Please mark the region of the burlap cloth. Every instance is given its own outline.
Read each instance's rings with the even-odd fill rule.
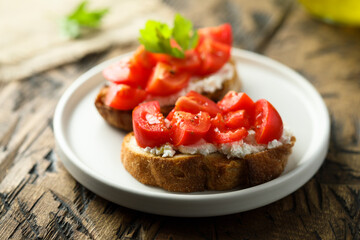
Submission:
[[[104,50],[114,45],[128,44],[138,38],[139,34],[139,29],[143,27],[146,20],[151,19],[166,21],[171,22],[173,18],[173,12],[159,0],[96,0],[89,1],[89,8],[94,9],[98,8],[109,7],[110,11],[103,20],[101,30],[84,38],[74,40],[70,40],[63,36],[59,28],[59,19],[69,13],[79,4],[80,0],[0,0],[0,82],[5,82],[17,80],[25,78],[42,71],[67,63],[75,61],[90,53],[99,52]]]

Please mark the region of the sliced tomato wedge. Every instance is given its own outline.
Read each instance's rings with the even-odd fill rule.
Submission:
[[[195,143],[205,136],[209,129],[211,124],[210,122],[210,118],[209,114],[205,112],[201,112],[197,114],[190,113],[181,111],[175,111],[170,125],[170,135],[172,142],[173,146],[186,145],[190,145]]]
[[[144,90],[130,87],[130,86],[123,84],[113,84],[109,86],[109,89],[105,98],[105,104],[115,109],[122,110],[131,110],[135,107],[146,98],[147,93]]]
[[[198,33],[200,38],[200,41],[206,38],[210,38],[214,40],[228,45],[232,45],[232,29],[230,24],[228,23],[226,23],[219,26],[214,27],[210,27],[202,28],[198,29]]]
[[[221,69],[224,64],[229,61],[230,58],[231,46],[220,42],[217,42],[209,38],[205,38],[196,49],[199,54],[201,62],[201,67],[197,72],[197,74],[202,76],[211,74]]]
[[[155,147],[160,146],[170,141],[169,131],[165,124],[164,116],[160,112],[160,106],[157,101],[153,101],[140,104],[134,109],[132,114],[133,122],[133,128],[135,137],[139,146],[142,147]]]
[[[188,84],[190,77],[190,73],[177,71],[175,68],[165,63],[158,62],[153,70],[148,83],[145,90],[149,93],[153,95],[166,96],[177,92],[184,88]]]
[[[161,62],[168,63],[172,58],[171,56],[167,54],[157,53],[152,53],[152,57],[155,59],[156,63]]]
[[[224,118],[222,114],[221,113],[217,113],[217,115],[215,117],[211,118],[211,126],[212,128],[216,128],[220,130],[220,131],[224,131],[226,128],[226,123]]]
[[[243,109],[247,111],[249,115],[253,115],[252,114],[254,110],[254,103],[252,99],[245,93],[238,93],[234,91],[229,91],[217,104],[223,112],[228,112],[240,110],[244,110]]]
[[[150,63],[153,64],[153,68],[156,64],[156,63],[161,62],[165,63],[169,63],[170,61],[173,57],[167,54],[161,53],[155,53],[147,51],[143,45],[142,46],[144,49],[149,55],[150,56],[146,56],[151,60]],[[171,39],[170,43],[172,47],[175,47],[181,49],[180,47],[175,40]]]
[[[217,144],[228,143],[242,140],[243,139],[248,135],[248,131],[243,127],[238,129],[231,130],[233,129],[224,129],[222,130],[216,127],[212,126],[211,127],[206,136],[206,140],[211,143]]]
[[[136,65],[140,65],[148,69],[151,69],[156,65],[157,61],[157,60],[153,53],[147,51],[143,45],[140,45],[135,52],[131,60]]]
[[[134,87],[145,87],[147,81],[151,71],[140,65],[135,63],[132,59],[123,59],[113,64],[106,68],[103,72],[103,76],[108,80],[116,84],[125,84]]]
[[[176,111],[174,107],[168,114],[166,118],[167,120],[171,121],[173,118],[175,111]]]
[[[251,125],[250,116],[248,115],[246,110],[242,109],[237,111],[227,113],[224,118],[225,118],[225,123],[226,127],[233,129],[235,129],[243,127],[247,129],[249,129]]]
[[[184,71],[188,72],[193,73],[197,71],[201,65],[201,62],[198,53],[194,50],[189,50],[185,52],[185,58],[183,59],[171,57],[171,58],[167,60],[167,63],[172,66],[178,71],[180,72]]]
[[[184,111],[196,114],[197,113],[202,111],[205,112],[209,113],[211,117],[214,117],[217,113],[221,112],[221,110],[217,105],[217,104],[208,98],[194,91],[190,91],[186,96],[183,96],[179,98],[175,104],[175,109],[178,111]]]
[[[205,138],[207,141],[216,144],[227,143],[236,141],[240,141],[248,135],[248,131],[243,127],[232,129],[226,126],[226,120],[222,114],[218,113],[214,118],[211,118],[211,126]]]
[[[279,114],[276,110],[271,103],[264,99],[261,99],[255,102],[255,138],[258,144],[266,144],[274,139],[279,140],[282,135],[283,131],[283,123],[281,118]]]

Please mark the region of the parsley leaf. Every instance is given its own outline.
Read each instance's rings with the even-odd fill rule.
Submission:
[[[191,21],[186,19],[179,14],[176,14],[174,21],[174,27],[172,31],[172,35],[176,41],[181,47],[184,51],[185,50],[191,49],[195,47],[198,41],[198,36],[197,32],[193,27]]]
[[[99,28],[102,18],[108,13],[109,9],[102,9],[91,11],[90,12],[87,8],[88,1],[82,1],[77,7],[74,11],[63,19],[61,23],[62,32],[67,36],[71,38],[77,38],[81,36],[86,30]]]
[[[185,58],[185,50],[191,49],[195,47],[198,41],[198,36],[197,32],[193,27],[191,21],[186,19],[179,14],[176,14],[174,21],[174,27],[171,29],[167,24],[152,20],[147,21],[145,28],[140,30],[140,34],[139,41],[148,51],[156,53],[164,53],[172,56],[178,58]],[[171,39],[175,40],[179,47],[175,47],[171,46]]]

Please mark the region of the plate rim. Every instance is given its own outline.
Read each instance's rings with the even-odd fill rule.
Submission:
[[[63,112],[68,102],[74,91],[81,87],[89,79],[101,71],[106,66],[122,58],[131,54],[132,52],[110,59],[95,66],[81,75],[69,86],[60,99],[55,110],[53,122],[56,147],[66,168],[74,178],[90,190],[103,197],[120,205],[142,211],[164,215],[173,216],[197,217],[202,216],[215,216],[228,214],[252,209],[263,206],[279,199],[294,192],[309,180],[317,172],[324,160],[328,149],[330,134],[330,117],[326,105],[315,87],[302,76],[288,67],[268,57],[244,50],[233,48],[232,55],[236,58],[244,58],[261,64],[274,69],[286,75],[291,75],[293,80],[307,90],[316,101],[317,107],[321,109],[324,120],[322,123],[323,131],[323,136],[317,145],[321,147],[314,149],[312,155],[316,154],[316,159],[312,161],[307,161],[286,174],[263,184],[248,188],[239,190],[196,195],[180,193],[158,192],[144,192],[139,190],[117,185],[95,172],[75,155],[66,140],[63,127]],[[166,201],[173,204],[181,203],[187,205],[200,201],[211,204],[231,199],[244,198],[249,195],[255,195],[267,190],[279,190],[280,185],[285,188],[280,195],[274,196],[268,200],[254,206],[238,210],[219,211],[213,210],[209,212],[203,211],[188,213],[184,212],[180,213],[175,212],[162,212],[158,210],[154,212],[150,209],[142,209],[138,207],[111,199],[102,193],[100,187],[106,186],[119,191],[132,197],[139,197],[151,200]],[[292,179],[293,185],[290,189],[284,185]],[[91,184],[83,179],[90,176],[94,182]]]

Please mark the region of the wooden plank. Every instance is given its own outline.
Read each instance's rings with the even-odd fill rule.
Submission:
[[[282,210],[280,205],[275,204],[265,208],[272,213],[278,212],[277,216],[272,215],[276,224],[282,225],[282,230],[276,231],[274,237],[279,239],[289,236],[294,236],[294,239],[354,239],[359,238],[359,229],[358,220],[360,216],[360,207],[357,201],[359,195],[360,181],[360,153],[359,136],[360,112],[356,110],[360,105],[360,87],[359,83],[360,77],[358,64],[360,59],[360,33],[355,29],[344,27],[329,25],[311,18],[307,13],[297,5],[277,34],[271,41],[264,53],[269,56],[289,66],[305,76],[317,89],[323,97],[331,115],[331,139],[329,152],[325,162],[315,177],[302,188],[280,202],[287,208]]]
[[[303,201],[307,198],[314,202],[311,206],[318,215],[331,202],[323,203],[326,194],[333,191],[326,189],[315,195],[300,191],[291,196],[266,207],[244,213],[215,218],[190,219],[165,217],[142,213],[113,204],[92,193],[76,182],[68,173],[54,152],[54,142],[51,123],[53,111],[60,96],[76,77],[99,62],[134,48],[134,45],[129,45],[127,49],[113,49],[103,54],[92,55],[75,64],[65,66],[23,81],[0,86],[0,123],[7,123],[0,126],[0,163],[5,162],[0,169],[0,238],[85,239],[113,238],[126,239],[167,239],[171,238],[200,239],[232,238],[234,239],[284,237],[283,226],[290,226],[285,217],[294,218],[290,223],[301,227],[299,237],[308,238],[317,237],[315,233],[307,231],[298,215],[310,207]],[[258,4],[243,0],[229,0],[222,3],[211,1],[197,12],[193,11],[195,1],[188,1],[183,10],[185,14],[195,19],[197,26],[213,25],[228,21],[233,25],[235,32],[235,44],[251,50],[262,51],[269,42],[269,38],[279,30],[278,26],[283,23],[291,2],[285,0],[271,1],[263,0]],[[338,235],[342,233],[341,226],[337,221],[332,221]],[[344,195],[340,195],[334,203],[335,211]],[[320,185],[316,180],[309,192],[316,190]],[[312,217],[307,210],[305,217]],[[323,220],[331,214],[330,210]],[[286,233],[292,233],[293,227]],[[225,9],[230,14],[224,14]],[[4,121],[11,118],[11,122]]]
[[[359,184],[360,168],[358,161],[360,152],[359,137],[360,112],[356,110],[360,105],[359,85],[360,73],[358,66],[360,58],[360,33],[355,29],[328,25],[310,18],[303,10],[296,10],[287,23],[272,41],[271,45],[265,53],[271,57],[280,61],[291,67],[304,75],[317,89],[323,97],[330,113],[332,122],[331,141],[331,146],[329,154],[324,166],[320,171],[321,181],[326,183],[334,181],[338,182],[339,177],[342,184]],[[342,179],[342,176],[350,177],[349,173],[352,173],[353,178]],[[337,174],[327,178],[326,175],[333,174],[336,168]]]
[[[227,1],[210,0],[205,3],[201,1],[195,1],[187,0],[183,1],[173,0],[168,0],[167,3],[185,16],[193,21],[196,27],[215,26],[227,22],[231,24],[233,29],[234,46],[240,47],[252,51],[260,51],[287,15],[288,9],[291,8],[293,1],[289,0],[264,0],[258,1],[236,0],[225,0]]]

